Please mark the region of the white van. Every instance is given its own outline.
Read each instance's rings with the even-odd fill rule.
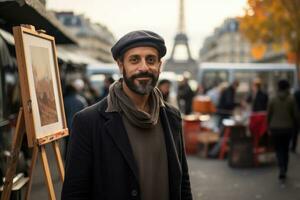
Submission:
[[[238,92],[246,93],[250,91],[251,81],[255,78],[260,78],[262,81],[264,89],[270,94],[274,94],[274,91],[276,91],[277,82],[281,79],[285,79],[289,81],[293,90],[298,89],[298,83],[296,66],[294,64],[278,63],[200,63],[198,71],[198,83],[201,84],[205,91],[206,91],[218,85],[223,82],[227,82],[230,83],[237,79],[240,83],[238,90]]]

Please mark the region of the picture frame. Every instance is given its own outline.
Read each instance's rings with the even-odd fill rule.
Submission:
[[[24,110],[25,124],[29,147],[33,147],[35,144],[42,145],[61,138],[68,135],[62,93],[56,50],[55,41],[54,37],[45,34],[44,31],[36,31],[34,26],[28,25],[19,26],[13,27],[13,32],[14,36],[18,67],[23,109]]]

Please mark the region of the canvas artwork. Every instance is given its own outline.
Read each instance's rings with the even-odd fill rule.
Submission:
[[[56,51],[54,38],[50,36],[25,27],[14,27],[14,35],[15,39],[21,90],[22,98],[22,103],[24,110],[26,129],[26,131],[29,136],[29,145],[32,146],[38,139],[38,143],[55,139],[68,135],[64,110],[61,86],[59,72],[59,67],[57,61]]]
[[[55,103],[55,99],[53,86],[53,82],[50,71],[50,66],[49,53],[47,48],[42,47],[30,46],[30,50],[32,63],[33,74],[37,100],[38,104],[38,108],[41,119],[41,126],[42,126],[54,123],[58,121],[58,117],[57,110]]]

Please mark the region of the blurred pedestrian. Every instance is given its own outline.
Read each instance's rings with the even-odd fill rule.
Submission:
[[[292,135],[291,151],[295,153],[296,153],[297,146],[298,140],[298,136],[300,128],[300,123],[299,120],[296,124],[295,130],[293,136]],[[300,89],[299,89],[294,93],[294,97],[297,105],[298,111],[299,116],[300,114]]]
[[[269,138],[267,132],[268,128],[267,127],[267,114],[268,96],[262,89],[262,84],[261,79],[257,78],[253,80],[253,81],[250,95],[247,98],[247,102],[251,104],[251,112],[252,110],[249,120],[249,129],[254,139],[254,146],[255,148],[259,146],[260,145],[268,146]]]
[[[178,101],[179,107],[182,113],[183,113],[186,115],[191,114],[192,110],[192,103],[194,95],[195,95],[190,86],[188,82],[189,82],[190,74],[189,72],[184,72],[183,76],[183,80],[179,83],[178,90]]]
[[[227,82],[223,82],[218,85],[212,88],[206,92],[206,95],[210,97],[211,100],[215,107],[216,106],[219,104],[220,97],[225,88],[227,88],[228,84]]]
[[[256,78],[253,82],[252,85],[251,92],[247,99],[247,103],[251,103],[251,108],[252,112],[258,112],[265,111],[267,110],[268,100],[268,96],[262,89],[262,83],[260,79]]]
[[[91,81],[86,77],[84,77],[83,80],[83,89],[80,90],[80,94],[84,97],[86,101],[89,106],[92,105],[98,101],[99,101],[100,96],[99,91],[96,90],[91,83]]]
[[[62,200],[77,199],[95,199],[118,200],[124,199],[161,200],[175,199],[192,200],[192,196],[187,163],[183,142],[181,114],[177,109],[164,102],[156,86],[162,64],[161,59],[166,53],[166,48],[163,38],[151,31],[133,31],[122,37],[112,48],[112,54],[120,69],[123,74],[123,78],[116,82],[110,87],[108,96],[96,104],[77,114],[74,118],[71,136],[70,148],[66,164],[66,171],[62,194]]]
[[[110,76],[105,76],[104,82],[104,86],[102,91],[101,93],[100,100],[104,99],[109,93],[109,89],[110,85],[114,83],[115,80]]]
[[[295,122],[298,122],[299,119],[297,111],[297,106],[294,98],[290,95],[289,91],[290,85],[287,80],[280,80],[278,83],[278,92],[276,96],[269,101],[267,112],[268,122],[268,126],[272,137],[276,153],[278,164],[279,170],[279,174],[278,178],[281,180],[286,180],[286,174],[288,170],[289,154],[289,146],[290,142],[295,126]]]
[[[83,109],[88,106],[88,105],[84,97],[80,95],[81,92],[84,86],[84,82],[80,79],[76,79],[71,82],[72,83],[67,84],[65,93],[64,94],[64,105],[67,123],[67,127],[68,127],[71,133],[72,121],[75,114]],[[69,137],[65,137],[65,156],[66,158],[68,143]]]
[[[222,125],[223,118],[224,119],[230,118],[233,114],[234,109],[240,104],[235,101],[235,99],[236,91],[239,85],[239,83],[236,79],[235,81],[233,81],[231,85],[229,85],[226,89],[225,88],[221,94],[219,99],[219,103],[217,107],[217,113],[219,117],[219,121],[218,123],[219,129]]]
[[[158,86],[157,86],[160,91],[161,91],[164,101],[169,102],[169,98],[171,83],[170,81],[166,79],[163,79],[159,81]]]

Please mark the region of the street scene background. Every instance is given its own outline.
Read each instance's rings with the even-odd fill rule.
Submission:
[[[67,127],[71,129],[73,116],[79,111],[100,101],[108,95],[110,85],[122,77],[122,73],[111,55],[111,47],[126,33],[136,30],[151,30],[161,35],[166,40],[167,54],[162,60],[162,66],[157,86],[165,100],[181,111],[183,132],[193,196],[197,200],[257,200],[300,200],[300,149],[299,145],[300,109],[299,71],[300,61],[300,0],[294,0],[212,0],[208,1],[190,0],[128,0],[124,1],[112,0],[78,0],[73,2],[66,0],[1,0],[0,5],[0,186],[2,186],[6,172],[11,165],[13,139],[16,129],[18,113],[22,105],[13,27],[23,24],[33,25],[38,30],[54,37],[65,111]],[[28,148],[26,137],[22,141],[20,153],[17,159],[16,179],[13,184],[12,200],[24,199],[32,156],[32,148]],[[37,200],[49,198],[40,153],[33,173],[30,199]],[[60,199],[62,184],[59,177],[55,157],[50,143],[46,149],[56,197]],[[52,105],[53,93],[45,81],[35,83],[41,94],[39,105]],[[40,107],[40,115],[45,117],[43,125],[55,120],[55,109],[50,106],[52,112],[48,113]],[[68,137],[59,140],[63,162],[65,162],[68,143]],[[293,124],[285,129],[283,138],[277,137],[273,128],[287,123]],[[288,111],[284,106],[273,103],[280,99],[288,99],[292,102]],[[290,158],[288,168],[278,162],[285,159],[287,154]],[[37,65],[43,64],[40,53],[36,52]],[[269,119],[275,115],[281,120],[272,123]],[[295,114],[291,117],[280,118],[290,111]],[[35,65],[35,69],[47,69]],[[285,144],[281,138],[288,139]]]

